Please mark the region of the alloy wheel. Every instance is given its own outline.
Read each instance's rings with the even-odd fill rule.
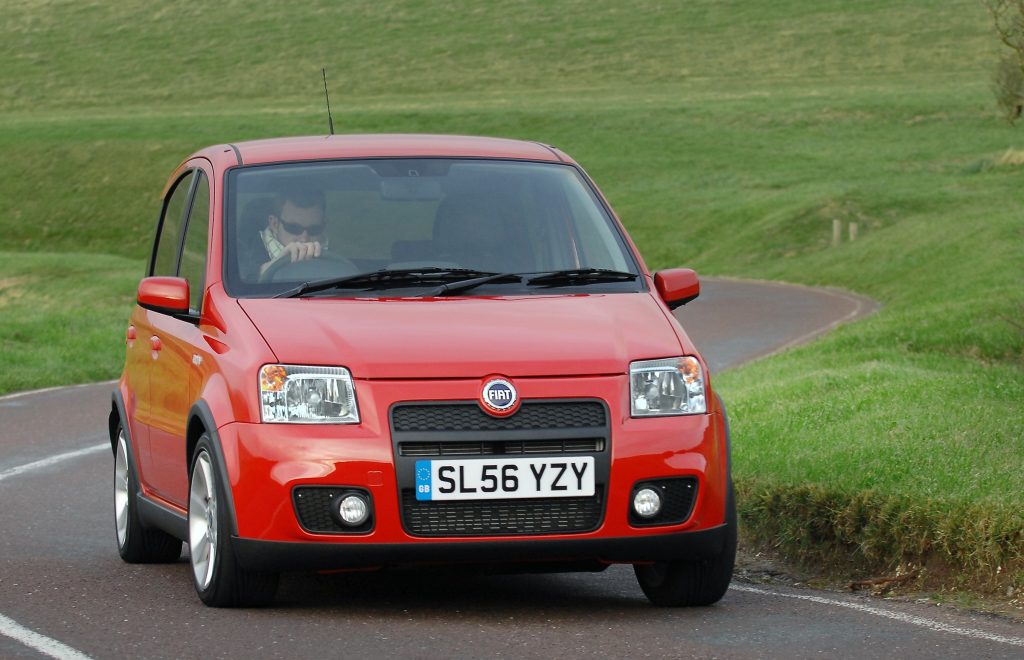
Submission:
[[[204,449],[197,457],[193,469],[190,490],[189,517],[189,541],[190,559],[196,583],[200,589],[206,589],[211,583],[217,559],[217,536],[218,532],[216,484],[209,455]]]
[[[124,547],[128,532],[129,504],[129,473],[127,453],[127,445],[124,431],[122,428],[118,434],[118,440],[115,461],[114,490],[115,518],[118,547]]]

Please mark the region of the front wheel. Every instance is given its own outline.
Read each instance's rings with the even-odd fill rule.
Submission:
[[[205,433],[199,440],[192,461],[188,517],[190,562],[195,587],[200,599],[207,605],[217,607],[253,606],[266,604],[272,601],[277,588],[278,574],[248,572],[237,566],[230,542],[230,530],[223,483],[213,459],[212,442]]]
[[[726,539],[720,554],[710,559],[665,561],[647,565],[634,565],[635,575],[642,590],[652,604],[665,607],[682,606],[704,606],[713,604],[723,597],[731,581],[735,560],[737,544],[737,518],[732,485],[730,482],[726,502]]]

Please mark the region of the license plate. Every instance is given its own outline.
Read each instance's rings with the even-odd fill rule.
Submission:
[[[519,458],[484,460],[417,460],[416,465],[416,500],[463,500],[591,496],[595,494],[594,457],[575,457],[571,458]]]

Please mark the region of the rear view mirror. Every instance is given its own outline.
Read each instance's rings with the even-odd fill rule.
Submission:
[[[660,296],[670,309],[675,309],[697,298],[700,292],[700,283],[695,270],[684,268],[660,270],[654,276],[655,286]]]
[[[381,199],[392,201],[437,201],[443,197],[441,185],[438,179],[423,177],[412,176],[397,178],[382,178],[380,184]]]
[[[139,285],[137,295],[137,301],[140,306],[153,311],[172,315],[189,314],[189,286],[187,280],[177,277],[155,276],[144,278]]]

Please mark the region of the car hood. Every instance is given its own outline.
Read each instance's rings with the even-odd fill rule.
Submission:
[[[629,361],[679,355],[686,337],[650,293],[617,294],[530,296],[493,298],[467,297],[420,299],[239,299],[239,303],[282,363],[346,366],[357,379],[479,378],[493,373],[514,377],[614,374],[627,373]]]

